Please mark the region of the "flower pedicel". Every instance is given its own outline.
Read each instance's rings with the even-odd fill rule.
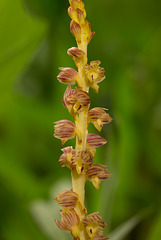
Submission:
[[[55,122],[55,131],[54,136],[62,141],[62,145],[69,139],[76,138],[75,150],[71,145],[62,149],[62,154],[59,159],[60,166],[69,168],[71,172],[72,182],[72,190],[66,190],[58,194],[54,200],[62,207],[61,214],[61,221],[55,220],[58,227],[64,231],[69,232],[72,234],[74,240],[106,240],[109,238],[104,235],[102,229],[108,226],[101,218],[100,213],[96,212],[88,214],[84,204],[85,196],[85,184],[89,179],[97,190],[100,186],[100,181],[106,179],[112,175],[107,172],[106,166],[99,164],[94,164],[93,159],[96,152],[96,148],[103,145],[108,141],[96,134],[88,133],[88,126],[91,122],[99,132],[101,130],[104,124],[110,123],[112,119],[107,112],[108,109],[97,107],[89,110],[90,104],[90,97],[88,92],[90,87],[97,93],[99,88],[98,83],[104,80],[104,68],[100,67],[101,61],[92,61],[87,65],[87,46],[93,37],[95,32],[91,32],[91,25],[86,19],[86,11],[82,0],[69,0],[70,6],[68,9],[68,13],[72,20],[70,26],[70,30],[77,42],[77,47],[73,47],[68,49],[67,53],[75,62],[77,70],[67,67],[60,68],[61,71],[57,77],[60,82],[68,85],[63,97],[63,105],[73,117],[74,123],[68,120],[62,120]],[[71,85],[77,84],[77,87],[72,88]]]

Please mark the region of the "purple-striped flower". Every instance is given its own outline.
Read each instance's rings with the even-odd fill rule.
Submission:
[[[61,120],[56,122],[55,123],[55,127],[54,125],[55,131],[54,136],[59,139],[61,139],[62,143],[62,145],[69,139],[71,139],[75,137],[76,130],[76,126],[71,121],[67,120]]]
[[[112,175],[108,173],[105,165],[97,164],[93,164],[87,169],[86,174],[86,178],[87,180],[91,180],[92,182],[92,183],[96,189],[99,189],[100,185],[100,180],[104,180],[110,177]]]
[[[100,131],[101,131],[101,130],[103,126],[103,124],[106,124],[112,121],[112,119],[109,115],[109,114],[104,111],[109,109],[107,109],[98,107],[94,107],[96,108],[91,109],[88,114],[88,121],[93,123],[97,130]]]
[[[79,229],[78,228],[80,221],[79,217],[76,212],[75,210],[71,209],[67,211],[64,211],[66,212],[61,211],[61,215],[62,215],[61,221],[60,221],[56,219],[55,220],[56,223],[59,228],[64,231],[71,232],[72,235],[74,239],[79,239],[80,233]]]
[[[79,75],[77,71],[75,69],[67,67],[68,68],[59,68],[61,71],[57,77],[57,78],[61,83],[66,84],[74,85],[78,80],[79,79]]]
[[[83,222],[86,228],[87,233],[90,238],[90,239],[94,239],[95,234],[96,235],[99,230],[99,229],[103,229],[107,227],[106,223],[103,221],[99,212],[94,212],[94,213],[87,215],[85,219],[83,219]]]
[[[96,152],[96,148],[101,146],[107,143],[107,140],[103,138],[96,134],[88,134],[87,137],[87,141],[86,145],[87,151],[89,151],[92,157],[94,158]]]
[[[70,170],[72,166],[71,165],[71,159],[75,153],[75,150],[71,147],[73,146],[71,146],[61,149],[63,152],[64,153],[60,156],[59,160],[59,164],[60,163],[62,167],[66,167],[65,166],[69,168]]]
[[[58,194],[56,198],[54,199],[58,204],[60,206],[67,208],[74,208],[77,204],[78,198],[79,198],[78,194],[74,192],[71,190],[66,190]]]
[[[64,94],[63,99],[63,104],[68,110],[70,114],[71,114],[74,118],[76,114],[82,111],[86,108],[88,109],[89,107],[90,101],[90,97],[88,93],[78,88],[73,89],[69,86],[68,86]]]
[[[78,194],[72,190],[66,190],[58,194],[56,198],[54,199],[58,204],[58,205],[62,207],[67,208],[73,209],[77,207],[78,209],[79,207],[80,212],[84,214],[85,212],[86,214],[86,209],[83,202],[80,198]]]
[[[67,54],[68,52],[68,55],[72,57],[72,58],[75,62],[75,63],[78,68],[78,63],[86,64],[87,62],[87,57],[85,53],[80,49],[76,47],[71,47],[73,48],[68,49]]]
[[[93,161],[93,160],[88,151],[84,150],[80,151],[71,158],[71,164],[75,166],[76,166],[76,170],[78,174],[81,174],[85,172],[88,167],[92,165]]]
[[[87,137],[87,148],[96,148],[101,146],[107,143],[107,140],[103,138],[96,134],[88,134]]]

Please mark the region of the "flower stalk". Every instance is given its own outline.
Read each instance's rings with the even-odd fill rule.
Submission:
[[[64,231],[69,232],[72,234],[74,240],[88,240],[92,239],[99,240],[107,240],[108,238],[104,235],[102,230],[107,226],[98,212],[87,215],[87,210],[85,207],[85,184],[89,179],[97,190],[100,186],[100,181],[106,179],[112,175],[107,172],[106,166],[92,163],[96,152],[96,148],[103,145],[108,141],[96,134],[88,133],[88,126],[91,122],[99,132],[101,130],[104,124],[110,123],[112,119],[106,111],[108,109],[97,107],[90,110],[90,97],[88,92],[90,87],[97,93],[99,88],[98,83],[104,80],[104,69],[100,67],[100,61],[91,61],[88,66],[87,51],[87,47],[94,35],[94,32],[91,32],[91,25],[86,19],[86,12],[84,4],[82,0],[69,0],[70,6],[68,9],[68,13],[72,20],[70,26],[70,30],[77,42],[77,47],[70,48],[67,52],[70,57],[74,60],[77,70],[67,67],[60,68],[61,71],[57,77],[60,82],[68,85],[63,97],[63,104],[68,110],[74,119],[75,123],[68,120],[62,120],[55,122],[55,131],[54,136],[62,141],[62,145],[69,139],[76,137],[75,149],[70,146],[62,149],[63,153],[60,157],[59,162],[62,167],[66,167],[71,170],[72,184],[72,189],[61,192],[54,200],[62,207],[61,214],[61,221],[57,220],[56,221],[57,226]],[[70,88],[73,84],[77,84],[77,88]]]

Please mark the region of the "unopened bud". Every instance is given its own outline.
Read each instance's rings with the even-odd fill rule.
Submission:
[[[55,131],[54,136],[59,139],[61,139],[62,143],[62,145],[69,139],[71,139],[75,137],[76,126],[71,121],[67,120],[62,120],[55,122],[55,127],[54,125]]]
[[[75,61],[76,65],[80,62],[83,62],[81,63],[86,64],[87,62],[87,57],[85,53],[83,51],[76,47],[73,47],[69,49],[68,50],[67,52],[69,56],[71,56],[74,61]]]
[[[81,29],[80,25],[76,22],[72,20],[70,26],[70,30],[73,35],[76,39],[79,44],[81,41]]]
[[[74,85],[77,80],[79,76],[78,72],[72,68],[59,68],[61,71],[57,77],[57,78],[61,83],[65,84]]]

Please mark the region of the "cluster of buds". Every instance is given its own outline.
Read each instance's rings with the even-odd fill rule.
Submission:
[[[76,138],[75,150],[71,145],[62,149],[62,154],[58,160],[62,167],[66,167],[70,169],[72,178],[72,190],[66,190],[57,195],[55,201],[62,207],[61,214],[61,221],[55,220],[58,227],[64,231],[70,232],[75,240],[106,240],[109,238],[104,235],[102,230],[107,226],[98,212],[88,214],[84,204],[85,192],[85,185],[86,181],[90,180],[96,189],[100,189],[100,181],[108,178],[112,175],[107,172],[106,166],[99,164],[94,164],[93,160],[96,152],[96,148],[103,145],[108,141],[96,134],[88,133],[88,126],[91,122],[99,132],[101,130],[104,124],[110,123],[112,119],[107,112],[108,109],[97,107],[90,109],[90,97],[88,92],[90,87],[97,93],[99,88],[98,83],[104,80],[104,69],[100,67],[100,61],[92,61],[88,65],[87,52],[87,46],[91,40],[95,33],[91,31],[91,25],[86,19],[86,13],[83,1],[81,0],[69,0],[70,6],[68,9],[68,13],[72,20],[70,25],[70,29],[77,42],[77,47],[70,48],[67,52],[70,57],[74,60],[77,70],[67,67],[60,68],[61,71],[57,77],[60,82],[68,85],[63,97],[63,105],[73,117],[74,123],[68,120],[62,120],[55,122],[55,131],[54,136],[62,141],[62,145],[69,139]],[[77,84],[77,87],[72,88],[71,85]]]

